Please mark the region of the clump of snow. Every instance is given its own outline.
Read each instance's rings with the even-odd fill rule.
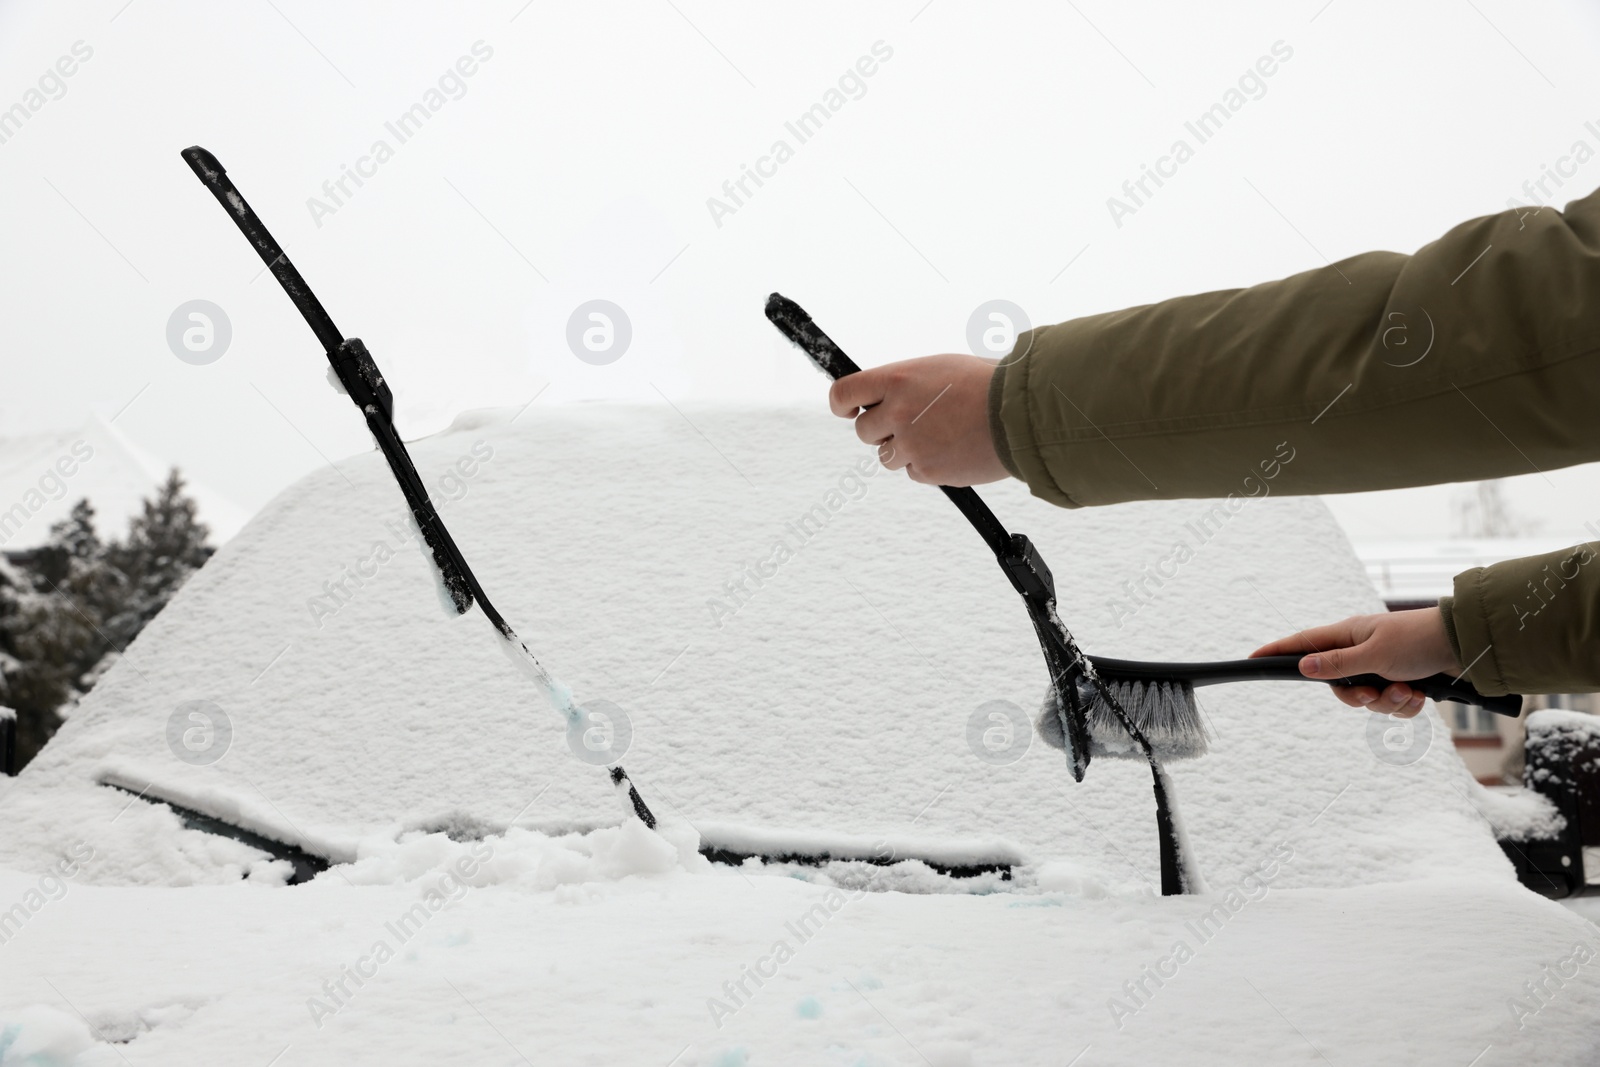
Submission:
[[[663,824],[653,831],[632,817],[617,826],[580,834],[548,835],[518,828],[476,840],[455,840],[444,833],[408,833],[395,840],[378,836],[360,842],[354,862],[323,871],[317,881],[369,885],[408,883],[431,877],[443,881],[445,895],[453,897],[471,888],[505,884],[533,891],[680,871],[703,871],[711,865],[698,852],[699,837],[690,826]]]
[[[64,875],[71,884],[131,884],[185,886],[235,883],[242,879],[268,886],[282,886],[290,872],[289,865],[228,837],[186,829],[171,809],[101,785],[69,794],[38,793],[14,786],[3,794],[7,838],[12,848],[36,857],[25,869],[41,874],[59,871],[63,859],[76,861],[70,875]]]
[[[1592,779],[1600,762],[1600,717],[1565,709],[1542,709],[1528,716],[1526,741],[1529,757],[1525,777],[1530,785],[1540,789],[1566,792],[1582,788],[1581,783]]]
[[[1600,716],[1562,708],[1547,708],[1531,712],[1526,719],[1527,731],[1531,734],[1558,732],[1584,735],[1600,739]]]
[[[51,1067],[69,1064],[80,1054],[93,1047],[95,1043],[85,1023],[68,1012],[47,1005],[33,1004],[13,1011],[0,1012],[0,1067]]]
[[[861,861],[830,861],[816,865],[777,861],[765,862],[754,858],[740,867],[747,873],[781,874],[799,880],[856,892],[924,894],[986,894],[1011,891],[1018,884],[999,872],[990,872],[964,877],[955,877],[939,871],[920,860],[911,859],[885,865]]]
[[[1075,861],[1053,861],[1020,873],[1032,880],[1032,884],[1041,892],[1063,894],[1091,899],[1099,899],[1108,896],[1108,887],[1091,871]]]
[[[91,1033],[102,1042],[123,1044],[133,1041],[158,1027],[179,1025],[192,1016],[206,1004],[204,1000],[191,998],[174,1002],[150,1004],[131,1011],[101,1011],[88,1019]]]
[[[823,830],[759,827],[713,822],[696,823],[707,845],[743,854],[773,857],[799,855],[847,861],[871,859],[882,862],[914,859],[946,866],[1020,865],[1026,862],[1025,854],[1016,844],[1002,839],[935,838],[930,836],[899,833],[875,837],[827,832]]]
[[[582,717],[574,703],[570,686],[553,677],[527,646],[526,641],[496,633],[498,647],[513,668],[527,678],[564,720],[569,734],[575,730],[581,734],[583,727]],[[444,588],[441,580],[439,587]]]
[[[1523,841],[1553,839],[1566,827],[1566,820],[1549,798],[1533,790],[1521,787],[1484,787],[1473,780],[1467,788],[1474,808],[1492,825],[1497,840]]]

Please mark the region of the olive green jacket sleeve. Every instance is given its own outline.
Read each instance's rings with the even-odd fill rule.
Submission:
[[[1024,332],[995,373],[990,393],[991,424],[1002,461],[1039,496],[1067,508],[1145,499],[1259,495],[1269,480],[1272,493],[1337,493],[1499,477],[1600,460],[1600,197],[1599,191],[1560,210],[1526,208],[1465,222],[1410,256],[1377,251],[1251,288],[1194,295]],[[1600,569],[1587,549],[1471,570],[1456,579],[1455,595],[1443,604],[1448,627],[1471,681],[1484,693],[1600,690]]]

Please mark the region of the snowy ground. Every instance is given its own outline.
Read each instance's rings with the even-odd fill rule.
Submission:
[[[110,889],[77,885],[7,946],[0,995],[8,1005],[39,1004],[23,1031],[82,1032],[71,1005],[124,1045],[93,1047],[82,1064],[658,1064],[935,1064],[1419,1064],[1593,1064],[1600,997],[1590,963],[1519,1029],[1504,1004],[1585,942],[1600,942],[1594,928],[1510,886],[1449,879],[1345,890],[1278,890],[1244,907],[1203,943],[1192,930],[1216,901],[1097,895],[1071,890],[1016,896],[839,895],[805,941],[790,929],[830,894],[800,880],[677,871],[542,890],[472,889],[402,942],[390,929],[430,884],[349,887],[333,877],[291,891],[236,887]],[[369,975],[341,1003],[322,986],[359,966]],[[759,967],[770,975],[743,998],[724,989]],[[1123,984],[1143,980],[1151,994],[1135,1007]],[[15,898],[31,880],[7,874],[0,889]],[[1107,1004],[1114,997],[1131,1006],[1118,1027]],[[1186,963],[1166,962],[1179,941],[1194,950]],[[372,953],[380,940],[396,951],[380,965]],[[783,940],[794,954],[780,965],[771,952]],[[1171,974],[1157,988],[1145,968]],[[713,997],[732,1011],[714,1020]]]
[[[784,411],[534,409],[481,417],[413,447],[448,522],[499,606],[587,708],[603,712],[665,834],[626,821],[600,765],[576,758],[563,723],[501,658],[481,616],[443,617],[420,554],[397,533],[398,497],[376,455],[354,457],[297,484],[255,519],[182,591],[3,797],[0,910],[0,1064],[23,1063],[41,1041],[93,1063],[936,1063],[1592,1063],[1600,1052],[1600,933],[1576,914],[1521,890],[1473,800],[1479,798],[1431,711],[1407,728],[1347,711],[1312,684],[1203,689],[1213,752],[1173,771],[1209,896],[1159,899],[1148,779],[1136,766],[1097,761],[1081,786],[1025,726],[1045,681],[1023,610],[975,537],[936,492],[872,470],[842,423]],[[986,493],[1001,516],[1033,537],[1056,573],[1069,623],[1091,653],[1199,658],[1233,657],[1290,628],[1376,607],[1377,597],[1320,503],[1254,499],[1219,517],[1197,500],[1067,515],[1007,485]],[[899,857],[1015,863],[1014,878],[945,879],[919,864],[737,869],[705,863],[696,844],[869,852],[882,842]],[[169,797],[343,862],[309,884],[284,888],[285,866],[230,840],[183,829],[169,810],[106,787],[105,780]],[[788,528],[816,505],[828,521],[804,537]]]

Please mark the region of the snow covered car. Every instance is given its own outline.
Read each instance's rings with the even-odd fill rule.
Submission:
[[[439,610],[431,571],[380,456],[353,456],[288,488],[215,556],[155,619],[6,793],[0,895],[0,1064],[42,1048],[89,1063],[378,1062],[844,1063],[1463,1062],[1593,1063],[1600,1046],[1593,925],[1519,885],[1483,801],[1430,708],[1396,741],[1389,720],[1352,711],[1306,683],[1233,685],[1201,691],[1211,751],[1170,770],[1206,893],[1160,897],[1148,772],[1132,762],[1096,761],[1081,785],[1030,727],[1046,682],[1035,639],[991,556],[936,492],[882,472],[827,417],[788,410],[569,407],[474,415],[411,447],[419,469],[485,588],[574,696],[582,718],[564,722],[506,661],[485,618]],[[1255,500],[1193,534],[1210,502],[1181,501],[1063,514],[1007,484],[986,495],[1050,560],[1069,624],[1091,654],[1226,659],[1295,623],[1376,609],[1377,597],[1336,524],[1316,500]],[[1193,551],[1129,612],[1125,589],[1183,540]],[[661,824],[650,831],[617,794],[607,770],[621,761]]]

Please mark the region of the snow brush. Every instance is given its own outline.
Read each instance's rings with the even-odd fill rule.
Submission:
[[[1076,781],[1082,782],[1092,755],[1144,758],[1150,768],[1155,799],[1162,896],[1201,892],[1203,885],[1174,811],[1171,783],[1156,751],[1135,719],[1128,714],[1117,691],[1097,673],[1094,663],[1083,654],[1057,614],[1053,575],[1025,534],[1010,533],[971,487],[939,487],[981,535],[1025,604],[1044,655],[1051,683],[1045,714],[1057,745],[1066,751],[1069,770]],[[861,370],[796,302],[774,292],[766,302],[765,316],[825,374],[835,380]],[[1095,743],[1093,726],[1107,715],[1118,727],[1109,744]]]
[[[322,346],[336,378],[364,416],[375,443],[385,457],[435,565],[442,586],[458,616],[467,613],[475,601],[502,638],[502,649],[515,666],[532,679],[572,729],[580,715],[567,688],[554,678],[491,603],[438,514],[393,422],[393,400],[389,385],[361,340],[343,336],[293,264],[227,175],[222,165],[210,151],[195,145],[180,152],[184,160],[223,207],[271,271]],[[655,829],[656,819],[620,766],[609,769],[612,785],[646,826]]]
[[[1331,687],[1360,686],[1383,690],[1394,681],[1372,673],[1331,680],[1310,679],[1300,672],[1301,655],[1281,655],[1229,661],[1181,663],[1152,662],[1093,657],[1096,672],[1143,731],[1145,740],[1165,759],[1191,758],[1205,753],[1207,740],[1195,694],[1196,687],[1224,683],[1262,681],[1322,681]],[[1403,682],[1436,702],[1448,701],[1477,706],[1507,717],[1519,717],[1524,702],[1521,695],[1483,696],[1467,681],[1441,673],[1417,680]],[[1116,715],[1104,702],[1095,701],[1088,714],[1092,752],[1112,756],[1127,755],[1136,744],[1122,729]],[[1049,703],[1057,698],[1052,693],[1039,720],[1042,737],[1056,747],[1063,747],[1061,731],[1054,724]]]

